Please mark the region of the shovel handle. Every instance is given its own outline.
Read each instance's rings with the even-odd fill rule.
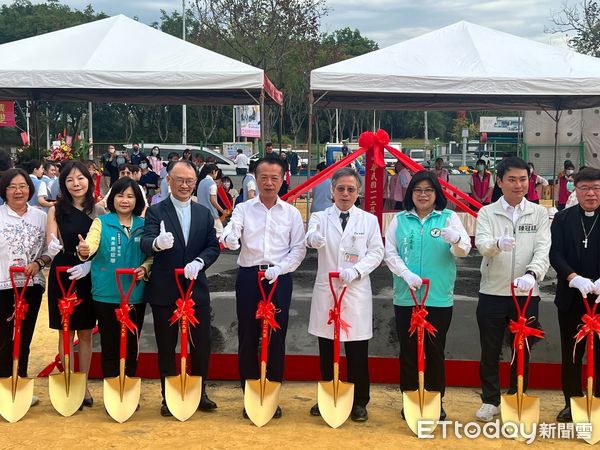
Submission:
[[[30,275],[27,275],[24,285],[19,291],[14,278],[15,273],[25,273],[25,267],[17,266],[9,266],[9,274],[14,293],[14,315],[13,328],[14,332],[13,337],[13,361],[18,361],[20,353],[21,327],[22,320],[21,318],[21,314],[16,313],[22,309],[27,310],[27,302],[24,296],[25,292],[30,280]]]
[[[56,276],[58,284],[62,294],[63,298],[67,298],[73,294],[76,281],[76,279],[70,280],[70,284],[68,290],[66,291],[61,275],[67,272],[73,266],[56,266]]]
[[[532,297],[533,289],[530,289],[528,293],[527,298],[524,304],[522,310],[520,307],[517,298],[514,285],[511,281],[510,288],[511,286],[511,293],[516,310],[519,317],[524,317]]]
[[[416,307],[419,309],[424,309],[425,305],[428,295],[430,287],[430,280],[427,278],[422,278],[422,283],[425,287],[425,291],[422,297],[422,299],[420,305],[413,290],[409,288],[410,289],[408,289]]]
[[[594,340],[595,336],[594,333],[590,333],[586,336],[587,356],[586,362],[587,366],[587,379],[591,378],[594,379],[595,375],[595,370],[594,363],[595,365],[594,350]]]
[[[269,323],[266,317],[262,317],[261,343],[261,347],[260,362],[266,364],[268,360],[269,332]],[[259,291],[261,292],[262,300],[267,302],[267,304],[272,303],[272,298],[274,294],[277,284],[278,280],[276,279],[272,286],[268,296],[266,294],[262,282],[264,278],[265,272],[263,271],[259,271],[257,272]]]
[[[339,364],[340,360],[340,346],[341,318],[341,304],[347,288],[345,285],[340,292],[339,298],[333,286],[333,279],[340,279],[340,272],[329,272],[329,284],[333,299],[334,306],[333,307],[334,319],[333,360],[334,364]]]
[[[134,288],[136,284],[136,278],[135,269],[131,268],[120,268],[116,270],[116,279],[119,291],[121,295],[121,301],[120,299],[121,304],[129,304],[129,299]],[[121,276],[126,276],[124,275],[129,275],[133,277],[133,278],[126,293],[124,292],[123,287],[121,283]]]
[[[187,358],[188,354],[188,341],[189,325],[187,317],[185,314],[182,314],[180,318],[180,332],[181,334],[180,351],[181,358]],[[190,280],[188,287],[184,294],[182,283],[181,285],[180,277],[185,274],[184,268],[176,268],[174,272],[176,284],[182,300],[184,302],[191,298],[192,293],[195,280]]]

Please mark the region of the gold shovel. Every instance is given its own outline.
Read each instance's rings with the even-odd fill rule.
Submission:
[[[194,302],[191,297],[191,293],[194,285],[194,280],[190,280],[188,288],[184,296],[182,287],[178,278],[184,274],[184,269],[175,269],[175,278],[178,289],[180,293],[180,297],[176,302],[177,308],[170,320],[172,326],[176,321],[180,321],[180,332],[181,336],[180,343],[181,349],[180,366],[180,375],[165,377],[165,400],[169,410],[178,420],[184,421],[191,417],[197,409],[201,399],[202,387],[202,377],[188,375],[186,371],[187,367],[188,325],[197,326],[198,320],[194,315]]]
[[[333,428],[339,427],[346,421],[350,414],[354,403],[354,384],[341,382],[339,378],[340,344],[340,331],[343,324],[345,331],[350,326],[341,320],[341,310],[342,300],[346,290],[344,286],[338,299],[336,292],[333,287],[333,278],[339,278],[339,272],[329,272],[329,282],[334,302],[334,307],[330,312],[330,316],[334,326],[333,369],[333,380],[326,382],[319,382],[317,395],[319,411],[325,422]]]
[[[56,411],[66,417],[73,415],[79,408],[83,402],[85,395],[87,383],[87,377],[86,373],[71,372],[70,363],[70,315],[72,314],[74,307],[82,302],[74,294],[74,290],[76,279],[71,281],[69,289],[65,292],[61,276],[71,267],[68,266],[58,266],[56,269],[57,280],[63,297],[59,301],[59,308],[62,318],[62,331],[64,362],[64,372],[60,374],[49,375],[49,394],[51,402]]]
[[[262,319],[262,331],[260,365],[260,378],[256,380],[247,379],[245,383],[244,398],[244,406],[249,419],[258,427],[262,427],[270,421],[275,413],[279,402],[279,398],[281,383],[268,380],[266,377],[270,328],[276,329],[280,327],[275,320],[274,316],[276,312],[273,304],[271,301],[277,285],[277,278],[273,284],[268,297],[266,295],[262,283],[265,271],[258,271],[258,282],[260,291],[262,295],[262,299],[258,304],[258,309],[256,315],[256,319]]]
[[[583,299],[587,313],[583,317],[583,324],[575,337],[575,345],[586,336],[587,368],[587,388],[585,396],[577,397],[571,397],[570,401],[572,417],[574,423],[586,423],[591,424],[591,428],[589,437],[581,437],[587,442],[592,445],[600,441],[600,400],[594,396],[595,369],[594,364],[594,334],[600,332],[600,315],[596,315],[597,302],[591,309],[586,296]]]
[[[28,306],[27,302],[24,296],[25,291],[30,280],[30,276],[27,275],[24,286],[20,291],[16,286],[14,278],[14,273],[24,273],[25,267],[19,267],[11,266],[9,270],[11,282],[13,287],[15,300],[13,320],[14,320],[13,345],[12,377],[7,378],[0,378],[0,415],[9,422],[13,423],[19,421],[29,410],[33,397],[34,379],[21,377],[18,374],[21,333],[21,326],[27,312]]]
[[[134,332],[138,329],[129,317],[129,299],[136,283],[136,277],[134,269],[116,269],[116,276],[118,287],[121,294],[121,298],[120,307],[115,310],[117,319],[121,324],[120,333],[120,350],[119,373],[118,377],[105,378],[103,382],[103,395],[105,407],[109,415],[117,422],[122,423],[129,419],[135,411],[139,403],[141,388],[141,380],[137,377],[132,378],[126,375],[127,339],[127,335],[128,331]],[[126,294],[124,294],[120,280],[120,275],[131,275],[133,279]]]
[[[425,307],[430,285],[429,279],[423,278],[422,282],[425,287],[425,291],[420,305],[412,289],[409,290],[415,304],[411,318],[411,327],[409,331],[411,335],[416,331],[417,335],[417,354],[418,388],[416,391],[403,391],[403,406],[405,419],[410,429],[417,435],[419,434],[418,425],[418,421],[430,421],[432,426],[427,428],[432,431],[434,430],[440,417],[441,409],[441,396],[439,392],[431,392],[426,390],[424,378],[425,374],[425,352],[424,343],[425,331],[431,334],[435,334],[436,330],[425,318],[427,314]]]
[[[515,335],[513,342],[513,350],[516,355],[517,361],[517,390],[516,394],[502,394],[500,407],[502,422],[506,423],[523,424],[525,428],[525,433],[530,433],[539,421],[539,416],[540,406],[539,397],[529,396],[523,392],[524,376],[524,360],[525,348],[527,336],[532,336],[543,338],[543,331],[526,325],[531,321],[525,317],[526,311],[531,299],[532,293],[531,289],[522,309],[520,308],[515,294],[514,285],[511,284],[511,292],[518,316],[518,322],[510,321],[509,326],[510,331]]]

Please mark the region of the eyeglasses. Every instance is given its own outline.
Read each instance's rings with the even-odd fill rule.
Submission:
[[[424,195],[429,196],[435,193],[435,190],[432,188],[428,188],[424,189],[414,189],[413,192],[414,194],[419,195]]]
[[[196,179],[194,178],[185,179],[179,178],[174,178],[174,181],[177,186],[183,186],[184,184],[190,186],[194,186],[196,182]]]
[[[21,184],[19,185],[11,185],[7,186],[6,190],[9,191],[14,191],[18,190],[22,191],[29,190],[29,186],[26,184]]]
[[[342,193],[345,191],[346,191],[350,194],[352,194],[356,193],[357,189],[354,187],[348,187],[340,186],[336,186],[335,189],[337,192]]]
[[[586,193],[590,191],[592,191],[595,193],[600,193],[600,186],[576,186],[575,189],[581,192],[585,192]]]

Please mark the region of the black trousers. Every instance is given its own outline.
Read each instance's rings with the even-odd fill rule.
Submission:
[[[98,330],[100,334],[101,348],[101,365],[103,378],[119,376],[120,344],[121,323],[117,319],[115,311],[119,306],[117,303],[107,303],[94,301],[94,311],[98,321]],[[132,321],[138,328],[137,335],[128,331],[127,340],[126,371],[126,376],[133,377],[136,375],[138,354],[138,340],[141,333],[144,319],[145,307],[145,303],[133,305],[130,311],[130,317]]]
[[[479,293],[479,300],[476,313],[480,336],[481,353],[480,368],[480,375],[482,390],[482,402],[498,406],[501,398],[499,375],[499,364],[504,337],[510,320],[517,320],[517,312],[512,297],[506,296],[496,296]],[[539,310],[539,296],[533,296],[525,314],[525,316],[537,318],[529,325],[535,328],[541,328],[537,319]],[[517,359],[515,355],[510,374],[510,381],[508,393],[513,394],[517,392]],[[524,392],[527,388],[529,363],[529,353],[526,347],[525,352],[524,382],[523,386]],[[526,300],[526,296],[517,296],[518,302],[521,308]],[[529,337],[528,340],[530,349],[536,339]],[[511,334],[511,342],[515,335]]]
[[[12,373],[13,345],[13,331],[14,321],[10,319],[14,312],[14,293],[13,289],[0,290],[0,377],[10,377]],[[18,375],[22,377],[27,377],[27,372],[30,350],[30,346],[32,339],[44,289],[41,285],[34,285],[26,288],[24,296],[28,304],[28,310],[21,327],[21,338],[19,352],[19,360]]]
[[[574,396],[582,396],[582,361],[583,357],[586,352],[587,339],[585,338],[578,344],[575,353],[573,353],[575,341],[574,336],[578,333],[578,328],[582,323],[582,317],[585,312],[583,301],[573,301],[568,311],[558,310],[558,317],[561,340],[561,345],[562,363],[561,367],[562,383],[562,388],[566,406],[570,406],[570,398]],[[600,340],[597,334],[594,334],[594,364],[596,374],[600,374]],[[600,396],[600,384],[596,380],[594,391],[596,397]],[[592,300],[589,305],[593,307],[594,301]]]
[[[443,398],[445,391],[445,349],[446,337],[452,318],[453,306],[448,307],[427,307],[428,314],[427,319],[437,330],[435,337],[425,333],[425,386],[427,390],[440,392]],[[397,332],[400,344],[400,391],[409,391],[418,389],[417,331],[409,336],[410,321],[413,307],[409,306],[400,306],[394,305]]]
[[[366,407],[370,399],[370,384],[368,364],[368,340],[354,341],[344,342],[346,356],[348,381],[354,384],[354,405]],[[330,339],[319,337],[318,340],[319,344],[320,364],[321,376],[323,381],[329,381],[333,380],[333,347],[334,341]]]
[[[179,322],[170,325],[169,321],[176,308],[175,304],[165,306],[159,305],[152,305],[155,336],[158,349],[158,362],[161,379],[161,392],[164,400],[164,387],[165,377],[177,375],[179,371],[179,360],[176,356],[176,348],[179,338]],[[190,374],[196,376],[202,376],[204,386],[207,380],[211,347],[210,335],[211,313],[210,304],[195,304],[194,306],[194,315],[200,322],[195,326],[189,326],[188,344],[188,360],[190,364]]]
[[[259,346],[262,329],[262,319],[256,320],[257,302],[262,298],[258,287],[257,274],[257,268],[248,268],[240,267],[236,281],[236,305],[238,321],[238,359],[241,385],[244,390],[246,379],[256,379],[260,378]],[[272,300],[277,311],[275,319],[281,328],[271,331],[268,350],[267,374],[268,380],[281,382],[283,378],[285,357],[285,340],[287,331],[289,310],[293,285],[292,275],[288,273],[278,277],[278,284]],[[267,280],[263,280],[263,285],[267,297],[272,287]]]

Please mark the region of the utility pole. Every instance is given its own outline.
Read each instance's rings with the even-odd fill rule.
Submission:
[[[183,104],[182,107],[182,144],[187,145],[187,105]],[[186,23],[185,0],[182,0],[182,25],[183,23],[182,30],[183,40],[186,41]]]

